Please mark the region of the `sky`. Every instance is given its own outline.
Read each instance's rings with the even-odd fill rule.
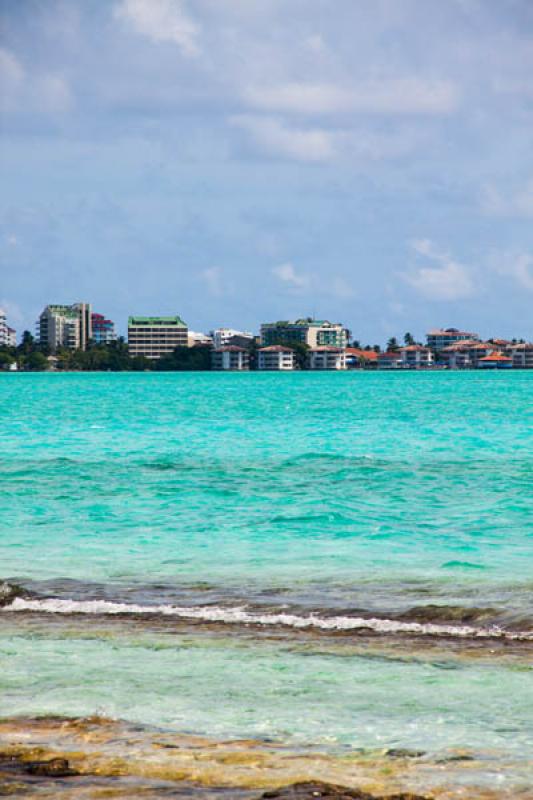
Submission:
[[[533,4],[532,0],[69,0],[0,0],[1,161],[0,166],[0,303],[16,330],[32,329],[45,303],[85,301],[114,320],[124,334],[129,314],[179,314],[194,331],[221,326],[257,330],[261,322],[312,315],[344,323],[362,343],[380,343],[409,331],[419,339],[432,327],[460,327],[487,336],[533,338]]]

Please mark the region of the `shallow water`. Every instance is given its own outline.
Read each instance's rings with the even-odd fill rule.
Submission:
[[[485,374],[453,373],[311,375],[131,374],[1,375],[0,578],[22,585],[28,593],[0,611],[0,714],[96,713],[221,737],[255,736],[341,752],[346,748],[415,747],[438,755],[465,747],[497,765],[524,761],[533,748],[531,651],[533,570],[531,511],[533,465],[532,424],[533,373]]]

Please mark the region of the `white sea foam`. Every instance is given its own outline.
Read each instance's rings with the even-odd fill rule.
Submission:
[[[403,622],[398,620],[344,616],[321,617],[316,614],[302,615],[280,612],[264,612],[248,610],[245,606],[235,607],[206,606],[184,607],[169,605],[149,605],[127,604],[103,600],[81,601],[55,598],[31,599],[17,597],[4,611],[33,611],[60,614],[115,615],[136,614],[172,616],[185,619],[232,624],[241,624],[271,626],[284,626],[299,629],[313,628],[328,631],[370,630],[383,634],[407,634],[470,638],[522,640],[533,640],[533,631],[507,632],[499,627],[479,628],[465,625],[461,626],[429,623]]]

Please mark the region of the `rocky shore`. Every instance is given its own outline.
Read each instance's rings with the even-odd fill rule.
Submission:
[[[252,740],[219,741],[156,730],[101,718],[71,719],[49,717],[45,718],[16,718],[0,720],[0,796],[52,798],[59,800],[84,800],[88,798],[152,799],[171,797],[194,800],[311,800],[318,797],[327,800],[453,800],[461,798],[490,800],[515,797],[514,789],[504,790],[495,776],[493,787],[475,787],[476,761],[470,754],[458,752],[441,761],[430,760],[421,752],[393,750],[378,753],[350,752],[341,756],[292,750],[277,744]],[[524,785],[519,794],[521,800],[533,798]]]

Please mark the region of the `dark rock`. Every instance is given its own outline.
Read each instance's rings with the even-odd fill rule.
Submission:
[[[0,608],[3,607],[8,606],[18,597],[27,596],[27,592],[21,587],[15,584],[11,584],[6,581],[0,582]]]
[[[277,789],[269,790],[262,794],[258,800],[314,800],[322,798],[326,800],[429,800],[431,799],[409,793],[403,793],[378,797],[356,789],[320,782],[304,782]]]
[[[385,756],[392,758],[417,758],[421,757],[425,755],[424,751],[413,750],[404,748],[391,748],[386,751]]]
[[[55,758],[48,761],[41,761],[29,762],[25,764],[25,768],[26,772],[32,775],[45,777],[58,778],[74,776],[80,774],[69,767],[69,763],[67,759],[59,758]]]
[[[261,795],[261,800],[312,800],[315,798],[327,798],[327,800],[375,800],[372,796],[359,790],[320,782],[303,782],[284,787],[278,789],[270,790]]]

